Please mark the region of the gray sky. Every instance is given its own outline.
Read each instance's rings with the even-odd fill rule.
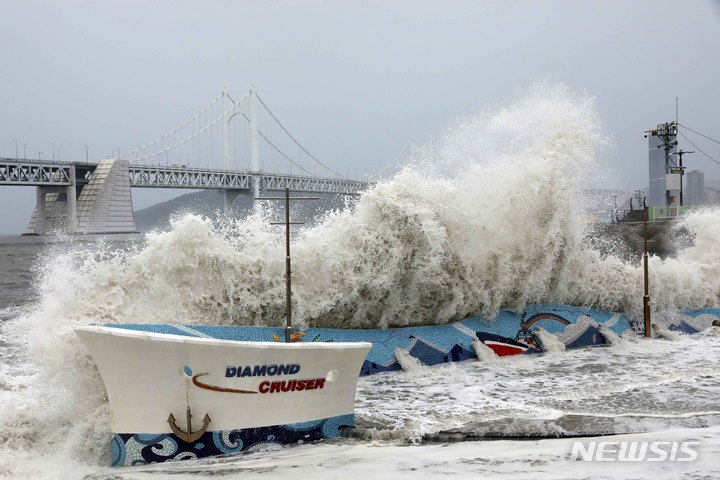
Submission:
[[[62,1],[0,0],[0,156],[15,156],[15,138],[21,152],[27,142],[27,157],[51,158],[52,143],[62,147],[62,159],[84,159],[86,143],[91,161],[110,156],[114,147],[127,151],[165,133],[206,105],[225,86],[238,97],[254,84],[279,118],[318,158],[342,171],[375,173],[393,159],[411,136],[419,139],[443,133],[461,117],[508,103],[518,90],[548,77],[596,97],[606,133],[614,144],[603,164],[618,173],[616,186],[630,190],[647,184],[647,145],[642,133],[658,123],[675,119],[675,96],[680,97],[680,122],[713,137],[720,138],[720,0],[636,0],[350,1]],[[34,187],[0,187],[0,233],[22,233],[34,207]],[[708,178],[720,178],[720,166],[697,153],[684,161],[692,168],[704,169]],[[168,192],[133,190],[136,209],[168,196]],[[720,144],[698,141],[698,146],[720,161]]]

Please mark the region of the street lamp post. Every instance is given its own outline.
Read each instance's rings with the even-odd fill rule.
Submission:
[[[38,154],[38,159],[40,162],[42,154],[44,152],[39,151]]]
[[[26,160],[27,160],[26,152],[26,148],[29,144],[28,143],[24,143],[23,146],[23,159]]]
[[[13,140],[15,143],[15,157],[17,160],[18,156],[18,141],[17,139],[13,139]]]
[[[684,154],[688,154],[695,153],[694,151],[683,151],[681,148],[679,151],[672,154],[679,157],[679,165],[678,169],[681,176],[680,191],[680,206],[683,206],[683,194],[682,177],[684,174],[683,157]]]

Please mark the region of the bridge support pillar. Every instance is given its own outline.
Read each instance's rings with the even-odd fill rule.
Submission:
[[[67,214],[66,227],[69,232],[76,232],[77,228],[77,192],[75,184],[70,186],[66,187],[65,191],[66,197]]]
[[[38,186],[36,189],[36,205],[34,234],[43,235],[46,233],[47,214],[47,206],[46,197],[48,188]]]
[[[36,207],[24,235],[43,235],[55,233],[75,233],[77,224],[76,185],[68,186],[36,186]]]
[[[255,198],[260,198],[260,187],[262,182],[261,177],[256,175],[252,179],[252,185],[251,198],[253,210],[255,209],[256,203]]]
[[[223,190],[224,202],[224,214],[228,214],[232,211],[235,198],[243,192],[236,190]]]

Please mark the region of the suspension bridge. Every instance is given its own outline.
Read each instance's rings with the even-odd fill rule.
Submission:
[[[231,210],[234,199],[239,195],[248,195],[253,202],[263,192],[288,189],[298,192],[329,194],[356,195],[368,187],[370,182],[349,178],[314,156],[296,139],[271,111],[252,87],[243,97],[235,101],[225,89],[199,112],[166,134],[126,153],[114,152],[112,157],[96,163],[84,162],[37,161],[14,158],[0,158],[0,185],[32,186],[36,188],[36,207],[25,234],[40,235],[58,232],[79,234],[136,232],[130,188],[180,188],[221,190],[224,194],[225,211]]]

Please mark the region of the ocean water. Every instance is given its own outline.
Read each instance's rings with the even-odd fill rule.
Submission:
[[[169,230],[150,234],[140,241],[79,243],[69,238],[50,243],[12,244],[7,238],[0,249],[0,477],[87,479],[311,477],[321,478],[467,476],[490,478],[718,478],[720,445],[720,332],[714,328],[697,335],[648,340],[635,337],[614,338],[612,346],[513,358],[495,358],[483,351],[479,360],[430,368],[407,361],[405,371],[360,379],[356,407],[357,427],[349,437],[317,444],[271,447],[233,457],[123,469],[108,468],[110,413],[104,389],[90,357],[72,332],[72,325],[99,322],[173,322],[209,324],[280,324],[284,320],[283,235],[270,223],[278,212],[266,208],[241,221],[207,219],[189,215],[175,220]],[[468,117],[446,135],[437,155],[409,166],[371,189],[349,208],[332,212],[293,237],[294,309],[299,325],[378,327],[443,323],[478,314],[491,318],[500,308],[519,309],[530,303],[564,303],[641,314],[642,271],[639,265],[593,249],[584,241],[585,226],[578,191],[597,175],[597,162],[604,143],[592,98],[543,84],[500,111]],[[682,309],[720,305],[720,212],[706,209],[684,219],[694,242],[674,258],[650,259],[653,315],[658,324]],[[571,460],[573,437],[614,434],[613,441],[697,441],[700,445],[697,461],[608,463]]]

